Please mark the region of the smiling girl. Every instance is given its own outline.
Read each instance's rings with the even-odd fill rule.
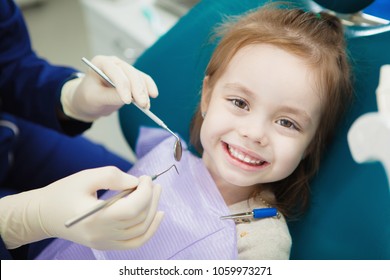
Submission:
[[[191,142],[202,156],[202,158],[231,212],[244,212],[257,207],[276,206],[281,214],[279,221],[262,220],[245,224],[237,224],[237,231],[239,258],[288,258],[291,243],[283,216],[293,218],[304,212],[308,205],[310,193],[309,181],[318,170],[321,156],[341,116],[350,102],[352,95],[349,66],[347,60],[342,25],[337,18],[326,13],[316,14],[296,9],[289,10],[266,7],[250,13],[237,21],[227,23],[218,29],[222,38],[210,60],[203,84],[201,103],[194,117],[191,130]]]

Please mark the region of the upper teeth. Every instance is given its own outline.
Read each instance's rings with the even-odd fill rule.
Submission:
[[[228,146],[228,149],[231,155],[236,158],[242,161],[247,163],[254,164],[258,165],[263,162],[263,161],[256,159],[252,158],[248,155],[245,155],[239,151],[236,150],[230,146]]]

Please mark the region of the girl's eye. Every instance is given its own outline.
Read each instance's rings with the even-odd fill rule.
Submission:
[[[247,102],[241,99],[231,99],[231,102],[237,107],[241,109],[248,110],[249,110],[249,107],[247,103],[245,103]]]
[[[299,131],[298,127],[292,122],[286,119],[281,119],[277,121],[277,123],[284,127],[297,130]]]

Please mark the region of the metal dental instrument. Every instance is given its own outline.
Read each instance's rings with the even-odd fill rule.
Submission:
[[[253,218],[258,219],[271,217],[278,216],[278,210],[275,208],[258,208],[256,209],[251,210],[253,211],[229,215],[225,216],[221,216],[220,219],[236,219],[249,218]]]
[[[134,102],[131,103],[135,105],[135,106],[145,114],[152,120],[161,127],[168,131],[171,135],[173,135],[176,139],[174,146],[174,157],[176,161],[180,161],[180,160],[182,156],[182,145],[180,140],[178,136],[170,130],[166,124],[148,109],[144,109]],[[93,70],[102,78],[113,87],[115,88],[115,85],[112,81],[106,74],[94,65],[94,64],[84,57],[83,56],[82,61],[86,64]]]
[[[124,190],[120,192],[106,200],[101,201],[101,202],[89,210],[82,214],[65,222],[65,227],[69,227],[79,222],[102,209],[107,207],[111,205],[120,199],[130,194],[134,191],[136,190],[137,186],[134,186],[134,187]],[[176,166],[172,165],[167,169],[159,173],[152,176],[151,175],[152,180],[154,180],[164,173],[168,172],[171,168],[175,168],[176,171],[179,175],[179,173]]]

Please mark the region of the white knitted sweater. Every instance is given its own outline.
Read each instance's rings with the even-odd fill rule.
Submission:
[[[253,220],[249,223],[241,223],[236,225],[237,235],[237,241],[238,255],[239,259],[266,260],[284,260],[289,259],[292,240],[285,219],[281,214],[281,218],[269,218]],[[264,202],[252,199],[248,201],[244,201],[228,206],[232,214],[250,211],[255,208],[262,208],[267,207]],[[265,194],[269,197],[272,193],[268,192]]]

